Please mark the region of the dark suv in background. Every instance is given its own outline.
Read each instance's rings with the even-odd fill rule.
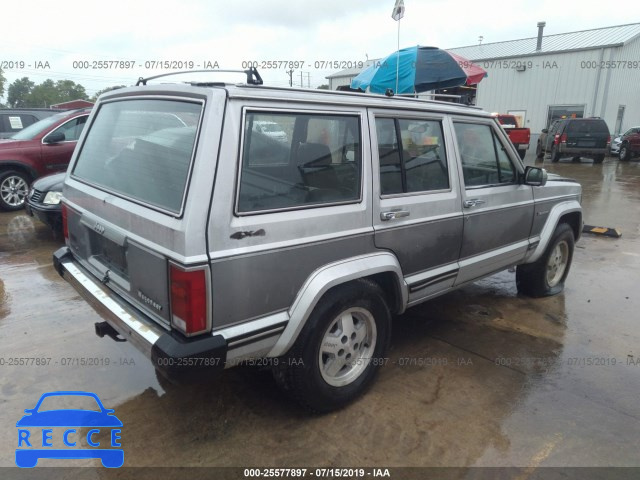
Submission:
[[[611,139],[609,131],[605,121],[599,118],[573,118],[556,120],[548,129],[543,129],[537,145],[536,152],[538,158],[542,158],[546,153],[550,153],[552,162],[558,162],[561,157],[571,157],[576,161],[583,157],[593,158],[594,163],[602,163],[606,154],[608,153]]]
[[[26,109],[19,108],[17,109],[0,109],[0,138],[8,138],[14,134],[36,122],[50,116],[62,111],[58,110],[42,108]]]

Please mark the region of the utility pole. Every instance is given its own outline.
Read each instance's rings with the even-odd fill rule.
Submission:
[[[303,88],[304,88],[304,80],[303,76],[306,75],[307,77],[307,84],[309,89],[310,87],[310,72],[305,72],[301,71],[300,74],[300,87]]]
[[[294,70],[292,69],[288,71],[285,72],[289,75],[289,84],[291,88],[292,86],[292,76],[294,72]]]

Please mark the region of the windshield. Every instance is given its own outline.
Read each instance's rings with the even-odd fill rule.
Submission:
[[[31,140],[41,133],[49,127],[69,115],[69,112],[61,112],[34,123],[11,136],[10,138],[17,140]]]
[[[103,104],[97,114],[83,144],[73,171],[74,176],[107,190],[178,214],[181,209],[197,133],[197,124],[193,123],[193,118],[199,118],[202,107],[201,103],[173,100],[144,99],[119,101]]]

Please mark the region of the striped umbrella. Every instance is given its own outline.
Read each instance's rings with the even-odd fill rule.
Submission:
[[[453,53],[434,47],[427,47],[415,46],[400,50],[379,61],[370,66],[351,81],[351,88],[364,90],[368,88],[370,92],[384,94],[387,89],[396,90],[396,72],[398,72],[397,82],[398,90],[395,94],[416,93],[457,86],[477,84],[487,75],[486,71],[471,62]]]

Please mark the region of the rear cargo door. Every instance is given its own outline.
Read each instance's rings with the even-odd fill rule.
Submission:
[[[162,95],[158,93],[141,96],[116,95],[98,105],[87,127],[87,133],[73,160],[64,190],[70,246],[74,255],[91,274],[160,323],[168,325],[170,321],[168,279],[168,264],[172,261],[185,265],[207,265],[204,231],[213,182],[194,180],[213,177],[225,95],[209,91],[199,95],[180,87],[166,87]],[[208,135],[201,138],[202,125],[209,125]],[[208,152],[205,162],[196,160],[202,152]]]
[[[566,128],[567,140],[566,144],[568,148],[606,148],[609,133],[605,123],[601,121],[588,120],[575,120],[568,123]]]

